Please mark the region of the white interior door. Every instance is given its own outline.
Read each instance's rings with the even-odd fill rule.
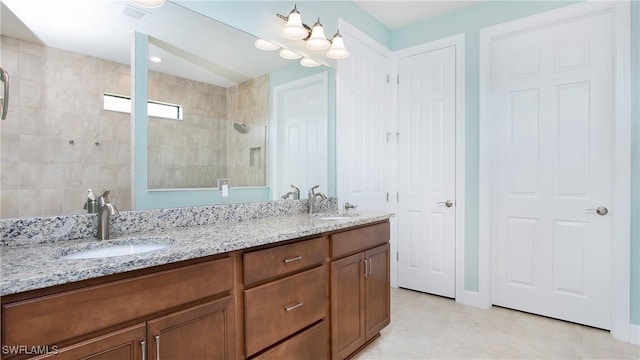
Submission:
[[[281,163],[275,167],[279,172],[275,174],[273,198],[278,199],[291,189],[290,184],[300,188],[301,198],[306,198],[306,193],[312,186],[320,185],[319,191],[326,193],[328,184],[328,140],[327,136],[328,116],[328,88],[327,73],[325,72],[274,87],[275,117],[277,126],[276,147],[277,155],[273,157]]]
[[[399,276],[398,280],[399,286],[419,291],[455,298],[455,208],[456,94],[456,56],[455,45],[399,59],[399,130],[400,134],[399,157],[399,214],[398,218],[399,236]]]
[[[336,142],[337,152],[337,176],[338,198],[341,205],[347,202],[357,205],[359,210],[378,211],[387,210],[389,185],[395,166],[390,155],[390,145],[386,140],[390,119],[390,86],[389,81],[390,59],[378,49],[358,39],[366,37],[353,28],[342,23],[341,31],[351,54],[349,58],[339,61],[337,72],[338,110]]]
[[[520,31],[493,41],[491,45],[491,120],[495,182],[495,218],[492,249],[493,303],[499,305],[607,329],[610,325],[610,256],[612,237],[612,218],[616,216],[614,208],[607,215],[591,210],[600,206],[611,207],[613,168],[613,122],[611,117],[614,112],[612,17],[610,13],[601,13],[525,32]]]

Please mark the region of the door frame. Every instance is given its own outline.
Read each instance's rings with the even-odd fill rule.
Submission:
[[[465,70],[465,33],[454,35],[393,52],[393,68],[398,75],[400,59],[448,47],[454,46],[456,61],[455,71],[456,77],[455,106],[455,205],[455,298],[457,302],[468,304],[474,303],[469,297],[475,294],[465,290],[465,214],[466,210],[465,173],[466,159],[465,155],[466,127],[466,114],[465,91],[466,87]],[[396,81],[394,92],[394,111],[396,118],[396,129],[399,129],[399,88]],[[396,191],[399,190],[397,178],[395,181]],[[400,208],[396,203],[396,214]],[[401,140],[403,134],[399,134]],[[399,240],[397,233],[395,237]],[[396,260],[396,269],[398,265]],[[395,230],[399,232],[399,228]]]
[[[478,301],[480,306],[489,308],[492,304],[491,287],[491,256],[492,238],[497,225],[493,214],[496,201],[496,191],[492,176],[496,167],[496,160],[492,155],[495,151],[492,141],[491,102],[491,45],[492,41],[517,33],[532,30],[550,25],[566,23],[572,20],[590,16],[595,14],[612,13],[614,18],[614,52],[613,56],[615,101],[614,128],[614,143],[613,156],[616,160],[613,165],[613,202],[611,207],[617,213],[612,223],[613,239],[611,246],[611,333],[614,338],[629,342],[631,329],[630,318],[630,167],[631,163],[630,96],[630,1],[620,2],[583,2],[536,15],[489,27],[480,30],[480,74],[479,163],[479,282]]]
[[[286,126],[280,121],[273,123],[273,119],[282,119],[281,113],[283,110],[282,102],[283,93],[316,84],[320,83],[324,90],[324,99],[326,104],[324,118],[324,126],[327,143],[327,150],[329,147],[329,137],[328,92],[328,71],[323,71],[318,73],[277,85],[272,88],[272,95],[271,102],[272,106],[271,116],[272,122],[270,128],[270,139],[269,148],[271,149],[270,162],[270,180],[271,192],[270,199],[279,200],[282,194],[290,189],[284,185],[279,185],[282,180],[283,172],[280,159],[284,153],[284,145],[283,140]],[[325,154],[327,166],[325,184],[329,185],[329,154]],[[302,193],[308,189],[300,189]],[[306,195],[301,193],[301,198]]]

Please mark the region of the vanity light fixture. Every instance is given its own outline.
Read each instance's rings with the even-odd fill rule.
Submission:
[[[276,50],[280,48],[279,46],[265,40],[261,39],[257,39],[254,44],[257,48],[261,50],[268,51]]]
[[[333,59],[338,59],[336,60],[343,59],[349,57],[349,51],[345,48],[343,39],[341,35],[340,35],[338,30],[334,36],[331,41],[331,46],[324,55],[327,57]]]
[[[133,3],[142,7],[151,8],[157,8],[162,6],[167,1],[165,0],[131,0]]]
[[[325,50],[331,46],[331,42],[328,40],[326,38],[322,24],[321,25],[319,17],[317,21],[313,26],[312,31],[309,37],[306,41],[306,47],[312,50]]]
[[[309,36],[309,27],[302,23],[301,16],[297,9],[297,5],[294,5],[294,9],[286,17],[279,14],[276,15],[281,18],[287,22],[283,29],[281,31],[281,35],[287,39],[298,40],[303,40]]]
[[[287,39],[298,40],[302,40],[306,41],[306,47],[312,50],[319,51],[329,49],[325,55],[329,58],[334,59],[344,59],[348,57],[349,53],[346,49],[344,42],[338,31],[330,41],[325,36],[324,30],[319,18],[312,28],[302,22],[301,16],[295,4],[293,10],[286,16],[279,14],[275,15],[287,22],[281,31],[281,35]]]

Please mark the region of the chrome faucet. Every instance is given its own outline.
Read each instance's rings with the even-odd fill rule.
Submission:
[[[286,193],[282,196],[282,199],[287,199],[290,195],[294,200],[298,200],[300,197],[300,189],[293,185],[289,185],[294,189]]]
[[[102,195],[98,197],[98,213],[97,215],[98,219],[97,240],[105,240],[110,238],[110,232],[109,221],[110,215],[115,215],[119,213],[118,209],[114,205],[110,203],[108,196],[110,194],[110,190],[106,190]]]
[[[318,198],[318,196],[321,200],[325,200],[327,199],[326,195],[320,192],[316,193],[315,191],[319,186],[320,185],[315,185],[309,190],[308,195],[308,213],[313,215],[315,206],[316,198]]]

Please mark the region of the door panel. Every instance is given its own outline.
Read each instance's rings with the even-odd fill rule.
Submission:
[[[411,56],[399,60],[400,82],[399,88],[400,156],[399,188],[400,192],[399,211],[399,286],[449,297],[455,297],[455,200],[455,61],[455,45]],[[447,200],[451,201],[451,208],[444,205]]]
[[[610,205],[612,200],[613,128],[613,62],[612,14],[605,13],[503,37],[493,42],[491,49],[491,109],[495,123],[496,199],[497,228],[493,249],[493,303],[499,305],[603,328],[610,327],[609,286],[613,212],[603,217],[588,209]]]
[[[338,198],[341,203],[346,202],[357,205],[359,210],[378,211],[387,211],[390,176],[389,171],[392,167],[389,149],[391,145],[387,141],[386,133],[391,118],[389,110],[390,88],[388,81],[388,75],[390,63],[386,56],[353,37],[348,32],[342,35],[348,40],[351,56],[339,62],[337,79],[339,96],[336,138],[338,172],[337,176]]]

